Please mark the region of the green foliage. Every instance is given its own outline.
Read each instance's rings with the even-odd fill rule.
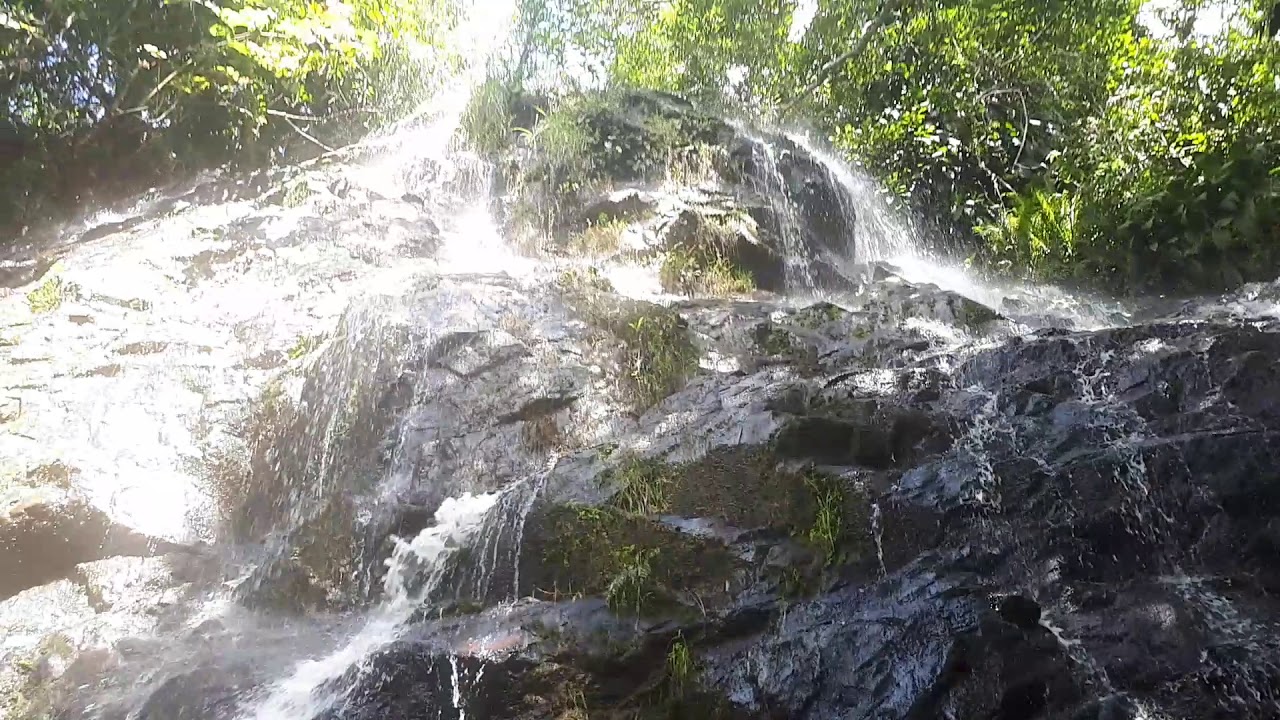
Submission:
[[[484,156],[493,157],[507,149],[514,131],[514,116],[511,111],[511,93],[501,81],[491,78],[476,89],[461,119],[460,128],[463,137],[472,149]]]
[[[169,172],[234,161],[260,166],[274,156],[317,152],[317,142],[341,143],[406,112],[437,86],[453,60],[442,43],[459,15],[454,0],[332,0],[323,4],[301,0],[208,0],[204,2],[137,2],[133,0],[16,0],[0,17],[0,94],[8,104],[8,123],[0,123],[0,166],[4,167],[0,206],[0,224],[36,220],[89,195],[127,192]]]
[[[666,681],[669,693],[673,699],[682,698],[688,694],[693,687],[698,670],[697,664],[690,647],[682,635],[677,635],[668,651],[666,658]]]
[[[821,553],[828,565],[839,562],[846,534],[843,510],[846,501],[845,492],[838,479],[829,476],[811,473],[805,479],[805,485],[812,494],[814,509],[812,523],[805,533],[806,540]]]
[[[788,331],[771,323],[767,323],[760,326],[757,332],[757,344],[762,352],[770,356],[780,356],[789,355],[795,348],[794,339]]]
[[[671,470],[667,464],[657,460],[634,458],[627,458],[608,477],[620,487],[612,501],[615,506],[627,513],[644,516],[656,515],[667,510],[669,487],[672,483]]]
[[[793,2],[748,3],[743,0],[680,0],[655,6],[636,0],[628,6],[641,31],[595,34],[607,38],[613,50],[600,54],[611,85],[662,89],[747,108],[748,113],[785,105],[825,129],[836,147],[884,182],[892,197],[952,226],[976,262],[1006,274],[1094,283],[1112,290],[1219,288],[1273,276],[1280,265],[1280,83],[1280,45],[1264,29],[1269,3],[1241,2],[1223,30],[1211,38],[1192,33],[1201,0],[1176,1],[1163,15],[1169,36],[1154,35],[1139,19],[1140,0],[918,0],[821,3],[805,33],[789,36]],[[863,38],[864,28],[887,8],[886,20]],[[679,275],[679,257],[667,274]],[[586,0],[565,4],[580,11]]]
[[[635,314],[621,323],[617,331],[623,343],[623,369],[625,378],[641,408],[648,408],[680,389],[697,371],[699,358],[697,350],[690,339],[683,319],[676,312],[656,307]]]
[[[72,286],[57,275],[50,275],[38,286],[26,295],[26,301],[31,312],[38,314],[53,312],[59,308],[64,300],[72,291]]]
[[[630,225],[626,220],[618,218],[612,219],[601,217],[592,222],[583,230],[570,237],[568,244],[570,251],[578,254],[596,257],[605,256],[618,252],[622,235]]]
[[[701,295],[722,296],[750,293],[757,288],[750,272],[730,262],[721,250],[713,245],[701,245],[692,249],[681,247],[673,248],[667,252],[659,272],[659,277],[662,287],[666,290],[692,296]]]
[[[643,548],[632,545],[618,547],[614,552],[613,562],[615,569],[613,576],[606,589],[605,598],[610,608],[617,612],[641,615],[648,604],[655,596],[652,562],[657,553],[657,548]]]
[[[975,231],[988,243],[986,249],[1004,270],[1024,269],[1033,276],[1038,278],[1059,277],[1070,272],[1074,257],[1080,222],[1077,197],[1064,193],[1054,194],[1039,190],[1032,190],[1025,194],[1016,196],[1014,207],[1002,209],[1000,216],[995,222],[978,226]]]

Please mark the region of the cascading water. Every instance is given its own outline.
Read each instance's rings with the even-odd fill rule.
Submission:
[[[383,603],[365,620],[363,627],[339,649],[321,658],[303,661],[286,677],[267,688],[265,696],[248,707],[242,717],[254,720],[277,720],[314,717],[340,700],[348,689],[336,684],[341,677],[371,654],[394,640],[412,614],[431,598],[445,575],[446,561],[459,546],[464,545],[477,530],[498,498],[493,494],[446,500],[435,514],[436,525],[426,529],[410,541],[396,538],[393,556],[387,560]]]
[[[754,179],[758,190],[768,203],[779,226],[778,230],[784,252],[786,286],[791,292],[801,295],[814,292],[816,283],[808,258],[811,250],[805,246],[801,224],[795,204],[790,197],[787,180],[780,166],[780,153],[784,152],[765,139],[748,136],[753,144],[753,165],[758,169]]]

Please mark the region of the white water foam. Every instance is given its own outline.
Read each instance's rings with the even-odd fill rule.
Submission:
[[[385,599],[366,621],[363,627],[341,647],[327,655],[299,663],[289,676],[273,684],[261,700],[241,715],[247,720],[295,720],[312,717],[330,707],[343,696],[344,689],[332,686],[348,669],[361,663],[373,653],[396,639],[411,616],[436,590],[445,572],[447,559],[479,530],[488,512],[498,500],[500,492],[447,499],[435,513],[436,525],[422,531],[410,541],[396,538],[396,548],[387,562],[388,570],[384,581]]]

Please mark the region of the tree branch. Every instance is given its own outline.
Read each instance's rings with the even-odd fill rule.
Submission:
[[[294,131],[307,140],[330,153],[335,152],[335,149],[327,145],[305,131],[298,126],[286,114],[282,114],[283,119],[290,125]]]
[[[863,32],[852,48],[838,56],[821,67],[818,71],[813,82],[794,96],[792,100],[783,105],[779,111],[780,116],[784,115],[794,108],[802,99],[818,89],[831,73],[849,60],[863,53],[873,37],[889,20],[898,7],[902,4],[902,0],[885,0],[878,14],[864,26]]]

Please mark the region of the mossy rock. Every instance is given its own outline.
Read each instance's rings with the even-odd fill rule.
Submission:
[[[757,289],[782,290],[784,280],[784,263],[782,259],[750,239],[741,224],[743,220],[733,215],[687,210],[665,229],[666,246],[659,276],[664,291],[692,296],[702,295],[719,296],[749,293]]]
[[[788,321],[806,329],[815,330],[833,322],[838,322],[844,319],[850,314],[847,310],[828,302],[819,302],[795,312],[789,316]]]
[[[617,489],[609,504],[623,514],[667,514],[693,518],[712,518],[743,530],[768,529],[781,538],[793,539],[817,553],[826,564],[865,564],[872,555],[873,543],[870,533],[870,498],[864,488],[815,470],[799,470],[782,465],[773,449],[761,446],[719,449],[695,461],[673,465],[652,459],[625,459],[603,479]]]
[[[681,389],[699,370],[700,353],[691,336],[687,321],[676,311],[664,306],[617,297],[607,291],[607,282],[595,275],[576,272],[561,277],[561,285],[566,301],[601,334],[601,344],[610,347],[615,356],[617,381],[638,411],[643,412]]]
[[[725,587],[735,573],[737,560],[722,542],[689,536],[654,519],[630,514],[615,508],[569,504],[554,506],[537,511],[527,524],[522,574],[523,592],[546,598],[605,597],[618,612],[668,615],[692,612],[696,607],[684,598],[692,594],[711,606],[724,597]]]
[[[514,206],[510,210],[512,217],[562,239],[582,230],[597,216],[582,217],[584,207],[591,207],[591,199],[614,187],[655,182],[663,177],[673,159],[695,147],[725,144],[733,137],[733,129],[720,118],[697,111],[693,106],[675,96],[652,92],[629,90],[564,97],[535,125],[527,130],[525,144],[530,158],[512,165],[514,175],[507,180],[518,191]]]

